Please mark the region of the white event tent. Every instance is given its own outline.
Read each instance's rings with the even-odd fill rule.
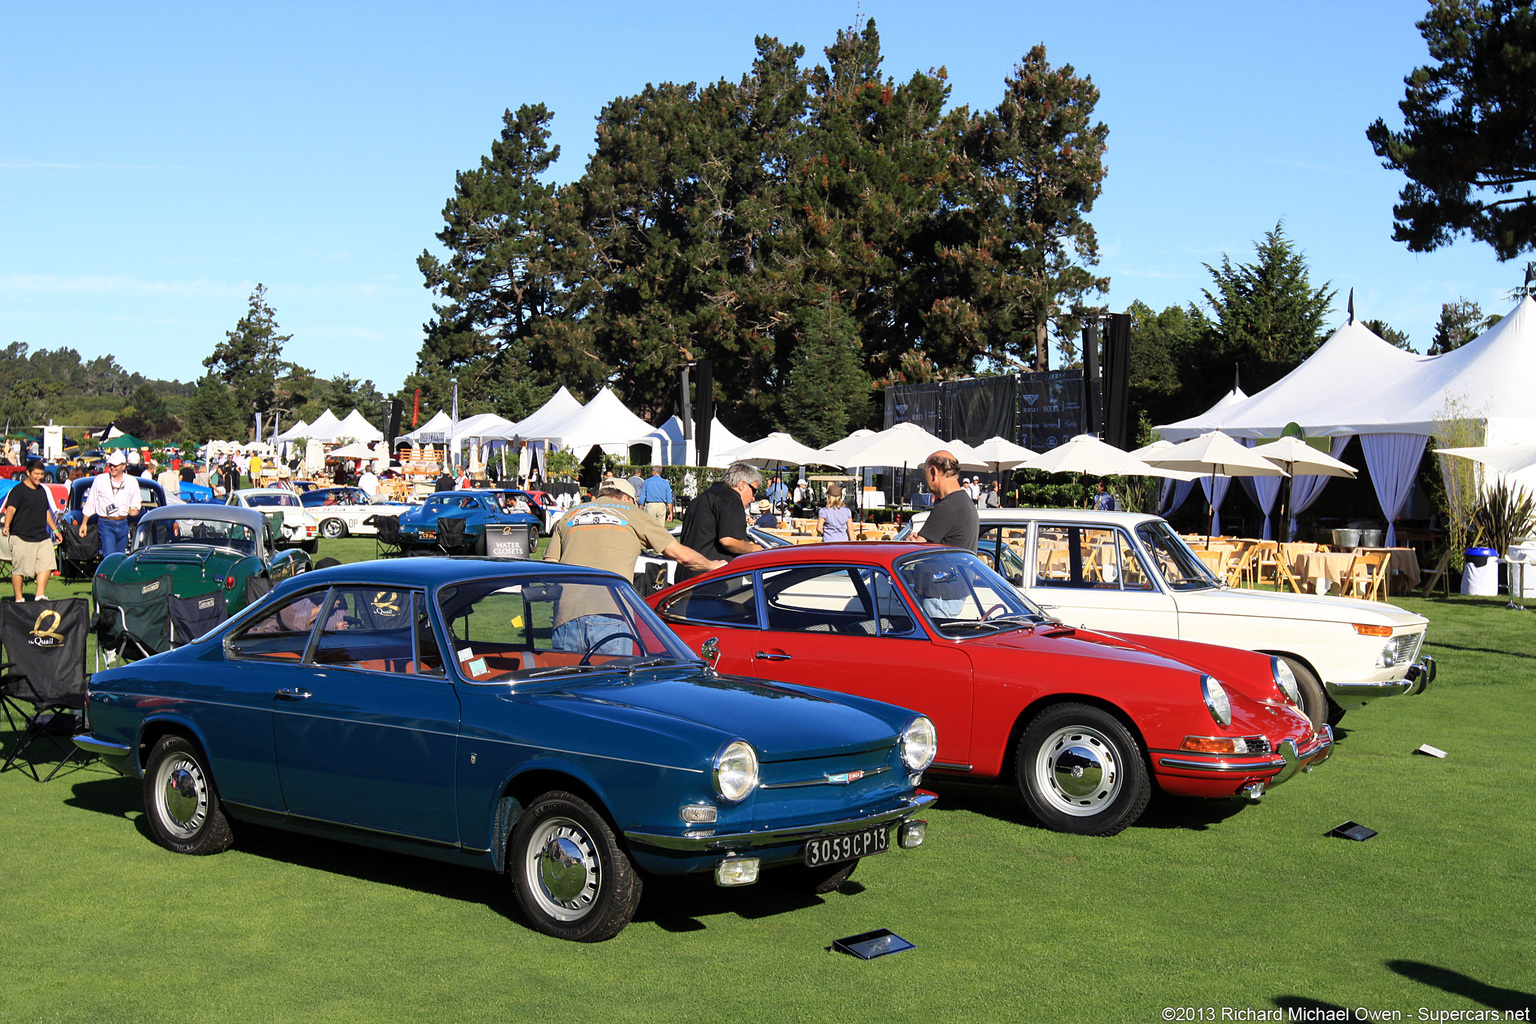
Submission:
[[[1487,444],[1516,444],[1536,440],[1536,404],[1530,397],[1530,381],[1536,380],[1536,302],[1525,296],[1507,316],[1470,343],[1441,355],[1423,356],[1393,347],[1355,320],[1337,330],[1312,356],[1280,381],[1247,399],[1217,406],[1198,416],[1156,428],[1161,437],[1178,442],[1216,428],[1236,438],[1277,438],[1287,423],[1297,422],[1308,436],[1332,437],[1331,456],[1338,458],[1351,437],[1358,436],[1388,527],[1387,545],[1395,544],[1394,523],[1412,486],[1422,454],[1438,420],[1454,416],[1483,421]],[[1298,496],[1292,500],[1296,510],[1304,507]]]
[[[685,439],[682,419],[675,415],[648,435],[645,441],[652,445],[654,462],[664,465],[693,465],[696,461],[696,438]],[[730,431],[717,418],[712,418],[707,466],[714,468],[726,468],[734,461],[732,457],[735,451],[744,447],[746,442]]]
[[[337,426],[330,440],[345,438],[366,443],[372,443],[383,439],[383,432],[371,424],[355,407]]]
[[[601,447],[605,453],[627,458],[629,445],[649,444],[655,449],[655,442],[650,436],[655,429],[629,410],[610,388],[603,388],[592,400],[572,415],[542,431],[544,437],[570,450],[578,460],[584,459],[593,447]]]
[[[425,435],[432,435],[433,441],[424,443],[442,443],[442,439],[446,437],[452,426],[452,421],[446,412],[440,410],[419,427],[398,437],[395,444],[407,443],[421,444]]]

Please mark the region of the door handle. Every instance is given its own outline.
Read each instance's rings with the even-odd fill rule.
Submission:
[[[275,695],[277,699],[286,700],[304,700],[311,697],[310,691],[299,688],[284,688],[276,691]]]
[[[781,652],[768,652],[758,651],[755,656],[755,660],[782,661],[791,660],[791,655]]]

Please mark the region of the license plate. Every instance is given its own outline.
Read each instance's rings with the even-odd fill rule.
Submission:
[[[436,530],[422,530],[418,532],[418,538],[426,540],[436,540]]]
[[[807,842],[803,852],[804,865],[814,867],[851,860],[884,852],[889,848],[890,826],[882,826],[834,836],[816,839]]]

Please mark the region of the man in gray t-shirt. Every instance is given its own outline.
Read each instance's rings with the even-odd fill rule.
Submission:
[[[910,539],[918,542],[948,545],[976,551],[979,535],[979,518],[975,504],[960,483],[958,460],[946,449],[931,454],[924,464],[924,476],[926,485],[935,498],[935,503],[923,525]]]

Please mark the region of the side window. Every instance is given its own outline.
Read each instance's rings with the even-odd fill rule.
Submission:
[[[1137,554],[1128,536],[1117,532],[1117,541],[1119,550],[1120,583],[1122,589],[1130,591],[1151,591],[1155,589],[1150,577]]]
[[[878,635],[878,626],[873,608],[873,597],[858,579],[856,571],[845,567],[804,567],[763,573],[763,586],[768,628],[772,630],[834,633],[858,635]]]
[[[666,615],[683,621],[695,623],[754,627],[758,623],[757,604],[752,574],[745,574],[718,578],[701,583],[689,589],[667,604],[663,610]]]
[[[1120,589],[1122,571],[1120,534],[1111,528],[1057,524],[1042,524],[1037,533],[1035,565],[1035,585],[1084,589]],[[1137,564],[1137,575],[1144,582],[1146,577]]]
[[[1052,524],[1042,524],[1037,528],[1034,567],[1035,584],[1042,586],[1072,586],[1071,553],[1072,530],[1068,527]]]
[[[414,671],[410,609],[411,597],[408,591],[381,590],[374,587],[339,587],[332,589],[330,598],[317,618],[321,624],[314,654],[315,664],[403,674]]]
[[[902,636],[911,635],[917,632],[916,621],[910,610],[894,586],[889,575],[880,570],[860,569],[860,574],[873,595],[875,606],[877,610],[881,635]]]
[[[230,653],[235,657],[297,662],[307,649],[315,620],[329,592],[323,589],[299,595],[270,610],[230,637],[227,642]]]
[[[1028,527],[1024,523],[983,526],[979,538],[977,554],[986,565],[1017,586],[1025,585]]]

